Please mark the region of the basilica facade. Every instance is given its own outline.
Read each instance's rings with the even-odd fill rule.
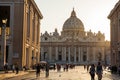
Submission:
[[[85,31],[83,22],[78,18],[74,9],[72,10],[70,17],[64,22],[62,30],[60,35],[57,30],[56,28],[55,30],[52,34],[47,32],[47,31],[43,34],[41,34],[41,50],[40,48],[41,56],[41,60],[46,60],[50,63],[69,63],[80,64],[97,63],[98,61],[102,61],[100,62],[108,64],[110,60],[110,46],[109,41],[105,41],[105,37],[104,34],[99,31],[97,32],[99,33],[93,33],[90,29],[89,31]]]

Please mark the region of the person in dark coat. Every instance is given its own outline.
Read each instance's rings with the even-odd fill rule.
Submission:
[[[19,73],[19,67],[17,63],[15,66],[16,75],[17,74]]]
[[[93,63],[90,68],[90,71],[89,71],[91,78],[91,80],[96,80],[94,79],[95,75],[95,65]]]
[[[89,70],[89,63],[87,66],[87,73]]]
[[[120,77],[120,65],[118,68],[118,73]]]
[[[15,70],[15,65],[13,63],[12,68],[13,74]]]
[[[8,64],[7,62],[4,66],[5,73],[8,73]]]
[[[36,66],[36,77],[39,77],[40,75],[40,66],[39,62]]]
[[[98,77],[98,80],[102,80],[103,69],[101,63],[99,61],[98,64],[96,68],[96,73]]]
[[[46,77],[49,77],[49,64],[47,62],[46,67]]]

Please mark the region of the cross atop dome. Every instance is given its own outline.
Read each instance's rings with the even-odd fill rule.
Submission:
[[[71,13],[71,17],[77,16],[76,15],[76,11],[75,13],[74,8],[73,6],[73,11]]]

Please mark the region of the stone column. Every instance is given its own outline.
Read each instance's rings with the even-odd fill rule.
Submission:
[[[41,48],[41,55],[40,53],[41,57],[41,60],[45,60],[43,59],[44,57],[44,51],[42,46]]]
[[[49,48],[49,59],[47,60],[51,61],[52,49],[51,45]]]
[[[70,57],[70,47],[68,47],[68,61],[71,62]]]
[[[83,62],[83,48],[81,46],[80,48],[81,52],[80,50],[81,54],[81,62]]]
[[[66,47],[63,47],[63,56],[62,54],[63,58],[63,61],[66,61]]]
[[[12,45],[10,44],[11,45],[7,45],[9,46],[8,55],[8,61],[9,65],[14,64],[12,62],[13,54],[12,49]]]
[[[32,21],[33,19],[33,9],[31,5],[30,8],[30,21],[29,34],[30,42],[32,42],[32,35],[33,31],[32,33],[33,27]]]
[[[58,47],[56,47],[56,60],[58,60]]]
[[[87,47],[86,55],[87,53],[86,57],[87,55],[87,61],[91,60],[88,58],[90,57],[89,54],[90,54],[89,51],[89,47]]]
[[[78,47],[78,62],[82,61],[80,60],[81,58],[81,54],[80,56],[81,52],[80,51],[80,47]]]
[[[96,57],[95,52],[95,47],[93,47],[93,61],[95,64],[96,59],[95,61],[95,55]]]
[[[76,64],[76,47],[74,47],[74,61]]]
[[[29,67],[33,66],[32,65],[32,61],[33,63],[32,58],[32,47],[30,45],[29,50],[29,64],[30,62]]]
[[[29,47],[27,47],[26,50],[26,56],[25,54],[26,60],[26,67],[30,67],[29,64],[30,66],[29,58],[30,54],[29,53]]]
[[[102,47],[101,49],[102,61],[105,61],[105,49]],[[119,56],[119,55],[118,54],[118,56]],[[119,60],[119,59],[118,58],[118,60]]]
[[[34,41],[36,45],[38,38],[38,32],[39,34],[38,29],[38,25],[37,27],[38,24],[37,19],[38,21],[36,13],[34,16],[35,20],[34,25],[35,25],[34,29],[35,27],[35,31],[34,34],[35,32],[34,37],[35,38]],[[36,35],[37,35],[37,36],[36,37]]]

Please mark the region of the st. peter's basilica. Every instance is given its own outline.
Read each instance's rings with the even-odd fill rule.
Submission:
[[[89,31],[85,31],[85,28],[83,22],[78,18],[77,17],[76,13],[73,8],[73,10],[69,18],[64,22],[63,27],[60,35],[57,30],[57,29],[52,33],[48,33],[47,31],[43,34],[41,34],[41,60],[46,60],[50,63],[70,63],[79,64],[98,63],[96,62],[101,61],[102,63],[109,64],[110,62],[110,42],[105,40],[105,38],[104,34],[99,31],[97,32],[99,33],[95,33],[90,30]]]

